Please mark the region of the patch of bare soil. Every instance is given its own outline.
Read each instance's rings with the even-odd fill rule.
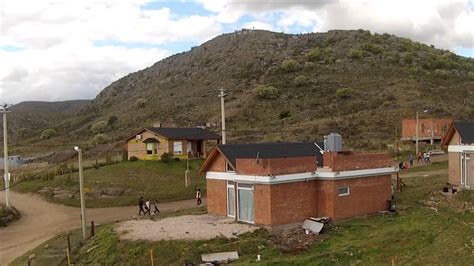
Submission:
[[[435,210],[440,207],[444,207],[449,208],[455,211],[460,212],[469,211],[474,212],[474,206],[472,203],[456,199],[455,195],[451,193],[445,193],[438,191],[432,191],[428,200],[423,201],[423,204],[428,207]]]
[[[286,230],[276,234],[272,237],[271,241],[281,250],[285,253],[294,254],[306,250],[310,246],[316,241],[322,241],[327,237],[323,234],[317,235],[311,233],[307,235],[303,229],[299,228],[294,228],[296,229]]]

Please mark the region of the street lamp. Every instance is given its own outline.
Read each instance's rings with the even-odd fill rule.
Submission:
[[[10,186],[9,162],[8,148],[7,135],[7,115],[10,111],[6,110],[8,109],[6,104],[2,106],[0,106],[0,111],[3,115],[3,124],[4,154],[4,173],[5,195],[5,203],[7,208],[10,208],[9,194]]]
[[[419,150],[419,144],[418,146],[419,142],[418,134],[419,128],[419,113],[417,110],[416,115],[416,135],[415,139],[416,143],[416,156],[418,156]],[[428,111],[428,109],[426,109],[422,112],[425,113],[429,112]]]
[[[78,165],[79,171],[80,191],[81,212],[81,223],[82,227],[83,239],[86,240],[86,218],[85,207],[84,186],[83,174],[82,161],[82,151],[77,145],[74,149],[78,154]]]

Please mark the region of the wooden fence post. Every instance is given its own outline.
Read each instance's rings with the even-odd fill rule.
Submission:
[[[154,266],[153,249],[150,249],[150,256],[151,262],[151,266]]]
[[[95,234],[95,228],[94,221],[91,221],[91,236],[92,238]]]

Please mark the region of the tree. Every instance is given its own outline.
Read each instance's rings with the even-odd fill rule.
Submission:
[[[107,140],[107,138],[105,134],[99,133],[94,136],[94,143],[97,144],[101,144],[106,142]]]
[[[118,119],[116,116],[110,116],[107,122],[108,126],[112,129],[114,129],[117,123]]]
[[[91,131],[95,134],[104,133],[106,131],[108,123],[105,121],[99,121],[91,126]]]
[[[52,137],[57,133],[55,129],[51,128],[47,128],[49,129],[45,129],[41,132],[40,139],[44,140],[47,139],[48,139]]]

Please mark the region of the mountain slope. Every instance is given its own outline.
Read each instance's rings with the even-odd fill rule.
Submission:
[[[296,35],[257,30],[243,30],[233,33],[221,35],[187,52],[174,55],[158,62],[148,68],[128,75],[110,84],[92,102],[74,117],[58,126],[63,134],[88,139],[94,137],[89,127],[99,121],[107,121],[112,115],[118,118],[116,127],[105,134],[120,139],[138,128],[151,125],[154,121],[171,121],[180,126],[191,126],[208,122],[218,128],[220,119],[220,102],[217,96],[219,87],[227,90],[226,107],[228,138],[233,141],[315,140],[332,131],[340,132],[348,145],[353,147],[372,148],[395,139],[397,126],[402,118],[414,116],[416,110],[430,109],[428,116],[452,116],[457,119],[466,119],[474,113],[474,60],[461,57],[449,52],[388,34],[372,34],[367,31],[335,31]]]

